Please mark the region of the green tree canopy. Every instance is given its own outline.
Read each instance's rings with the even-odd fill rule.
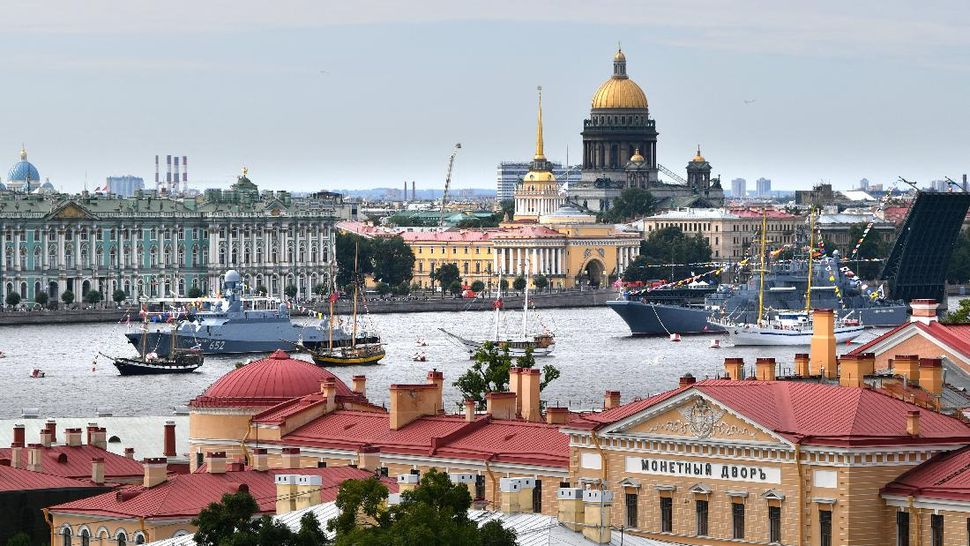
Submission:
[[[507,292],[509,288],[509,284],[508,280],[504,278],[500,280],[499,284],[502,291],[506,291]]]
[[[74,302],[75,296],[73,292],[69,290],[62,293],[60,298],[64,303],[69,305]]]
[[[286,526],[267,516],[253,519],[258,512],[258,504],[248,492],[240,492],[232,494],[224,494],[219,502],[210,504],[192,522],[198,529],[193,537],[199,546],[326,546],[330,544],[322,530],[316,516],[311,513],[303,514],[299,531],[293,532]]]
[[[378,282],[375,286],[375,290],[379,295],[384,296],[392,292],[391,286],[384,282]]]
[[[465,399],[475,400],[478,409],[484,409],[486,405],[486,394],[490,392],[498,392],[507,391],[509,387],[509,369],[514,365],[521,368],[533,368],[537,364],[530,348],[523,357],[512,358],[507,347],[500,347],[492,341],[486,341],[473,355],[474,364],[452,384],[459,389]],[[540,383],[540,391],[560,376],[560,372],[554,365],[546,365],[542,368],[543,377]]]
[[[29,535],[23,532],[19,532],[11,537],[6,543],[6,546],[32,546],[31,539]]]
[[[49,297],[47,293],[42,291],[35,294],[35,302],[40,305],[46,305],[49,301]]]
[[[456,263],[445,263],[447,264],[442,264],[431,274],[431,279],[436,282],[441,286],[443,292],[449,288],[454,282],[461,280],[459,268]]]
[[[498,213],[503,221],[506,217],[510,215],[514,215],[515,211],[515,204],[514,199],[508,199],[502,200],[499,204],[499,209]]]
[[[13,291],[8,293],[5,299],[6,304],[10,306],[14,306],[18,305],[21,301],[21,295],[17,292]]]
[[[970,324],[970,298],[966,298],[961,300],[958,307],[945,315],[943,322],[950,324]]]
[[[512,286],[517,291],[521,291],[525,289],[527,283],[525,278],[523,276],[519,276],[514,279]]]
[[[477,280],[472,283],[470,287],[472,291],[478,293],[482,292],[485,288],[485,283],[479,280]]]
[[[970,283],[970,230],[964,232],[957,238],[946,276],[948,282],[956,284],[959,283]]]
[[[603,213],[603,220],[610,223],[617,223],[629,221],[653,214],[656,209],[656,201],[652,194],[647,190],[638,188],[627,188],[614,200],[609,210]]]
[[[337,232],[336,239],[337,280],[338,286],[344,287],[353,284],[355,277],[355,253],[357,257],[357,279],[363,279],[365,275],[373,274],[373,264],[372,247],[370,240],[354,234]]]
[[[457,295],[462,293],[462,283],[459,281],[454,281],[448,286],[448,290],[452,295]]]
[[[533,283],[535,287],[539,291],[541,291],[548,287],[549,283],[548,278],[541,274],[540,274],[533,278]]]
[[[201,288],[197,287],[191,287],[187,292],[187,297],[192,298],[198,298],[203,297],[204,293]],[[123,290],[121,294],[124,294]]]
[[[641,250],[640,254],[644,259],[641,263],[643,267],[651,266],[648,271],[641,272],[649,278],[657,279],[669,277],[673,280],[690,276],[692,271],[699,272],[697,267],[688,264],[698,264],[710,262],[712,253],[710,246],[706,239],[699,235],[686,235],[677,227],[667,227],[651,232],[641,244]],[[676,264],[672,269],[669,264]],[[662,263],[664,267],[656,267]]]
[[[84,300],[86,303],[95,304],[100,302],[103,300],[103,296],[100,291],[94,290],[90,290],[84,295]]]
[[[415,259],[413,251],[399,235],[391,238],[382,238],[369,240],[370,251],[369,253],[373,261],[372,272],[374,279],[392,285],[397,285],[408,282],[412,279]]]
[[[294,285],[290,284],[284,288],[284,293],[287,297],[291,298],[295,298],[298,292],[298,288]]]

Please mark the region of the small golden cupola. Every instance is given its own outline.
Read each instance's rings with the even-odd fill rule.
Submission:
[[[692,160],[692,162],[701,163],[706,161],[704,157],[703,157],[701,153],[700,147],[698,144],[697,149],[697,151],[695,156]]]
[[[631,156],[630,161],[633,162],[637,163],[645,161],[644,157],[641,153],[639,148],[638,146],[635,150],[634,154]]]

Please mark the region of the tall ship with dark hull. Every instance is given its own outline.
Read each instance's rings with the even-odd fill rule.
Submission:
[[[319,348],[330,340],[329,317],[306,324],[297,324],[292,321],[288,306],[284,303],[266,298],[244,297],[242,283],[238,272],[231,270],[224,274],[223,297],[210,305],[209,309],[186,313],[178,322],[175,337],[171,326],[163,325],[146,333],[138,332],[126,332],[127,340],[141,350],[144,346],[147,351],[159,354],[169,354],[174,336],[178,349],[199,349],[205,354],[232,354],[265,353],[281,349],[290,351],[301,345],[311,349]],[[351,345],[351,337],[339,329],[334,329],[334,344],[338,346]]]
[[[633,335],[705,334],[724,332],[723,328],[707,321],[712,320],[718,322],[755,323],[758,319],[759,278],[753,276],[748,282],[740,285],[722,285],[702,299],[704,304],[660,295],[666,290],[627,291],[621,294],[619,299],[607,303],[628,325]],[[881,291],[872,290],[861,281],[842,271],[837,250],[832,257],[816,259],[812,273],[811,308],[834,308],[840,318],[853,319],[868,327],[893,327],[907,322],[907,306],[903,301],[887,299]],[[805,258],[773,263],[765,276],[764,307],[767,313],[773,314],[805,309],[808,284],[808,262]]]

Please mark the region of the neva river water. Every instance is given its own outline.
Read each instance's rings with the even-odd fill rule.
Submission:
[[[198,372],[184,375],[120,377],[109,360],[101,357],[92,365],[98,352],[115,355],[135,355],[135,349],[124,339],[125,324],[99,324],[12,326],[0,328],[0,349],[8,356],[0,361],[3,371],[0,418],[18,418],[24,408],[36,408],[42,416],[92,416],[100,408],[110,408],[114,415],[165,415],[186,404],[238,362],[256,356],[209,357]],[[577,410],[601,406],[604,390],[620,390],[624,402],[675,387],[680,376],[689,372],[700,379],[721,373],[725,356],[741,356],[753,367],[755,356],[773,356],[786,367],[791,367],[794,353],[808,348],[708,348],[712,336],[685,337],[678,344],[663,338],[633,338],[623,321],[607,307],[550,310],[541,312],[542,321],[556,333],[557,345],[552,357],[537,359],[539,366],[549,362],[559,368],[563,375],[543,392],[542,398],[552,404],[567,405]],[[471,363],[464,351],[437,329],[442,327],[466,337],[485,337],[493,330],[492,313],[484,312],[373,315],[367,319],[387,341],[387,357],[377,366],[332,369],[334,373],[349,384],[353,374],[367,374],[367,396],[378,404],[386,403],[389,384],[424,382],[427,371],[434,367],[446,374],[445,407],[457,408],[459,393],[451,384]],[[521,313],[505,312],[509,330],[520,325]],[[34,367],[46,371],[46,378],[33,379],[28,376]],[[412,362],[412,355],[420,350],[427,354],[427,362]],[[857,341],[865,342],[873,337],[876,331],[869,331]],[[428,347],[415,347],[418,337],[426,339]]]

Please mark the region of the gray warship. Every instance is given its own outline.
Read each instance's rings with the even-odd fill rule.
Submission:
[[[706,334],[724,332],[722,328],[708,323],[708,319],[726,319],[739,323],[755,323],[758,315],[759,277],[754,274],[746,283],[735,285],[721,285],[703,298],[703,303],[669,296],[664,289],[622,292],[619,299],[606,303],[627,323],[633,335]],[[812,273],[811,308],[834,308],[840,317],[855,319],[867,327],[895,327],[907,321],[907,307],[904,301],[887,299],[881,291],[874,291],[853,276],[847,275],[840,266],[838,250],[831,256],[816,260]],[[804,310],[806,306],[806,290],[808,282],[808,262],[804,258],[772,263],[765,276],[764,305],[769,313]]]
[[[231,270],[224,273],[223,298],[211,304],[209,309],[187,313],[177,324],[177,344],[180,349],[200,349],[205,354],[230,354],[267,353],[280,349],[293,352],[300,344],[308,348],[314,349],[328,343],[330,334],[327,317],[312,324],[300,325],[292,322],[289,310],[285,303],[265,298],[247,298],[243,296],[241,279],[238,272]],[[142,342],[142,332],[126,332],[127,340],[141,350],[161,354],[169,354],[172,337],[172,325],[160,325],[157,329],[147,331],[147,341]],[[334,346],[350,345],[350,336],[340,328],[333,328]],[[367,338],[362,336],[357,343],[364,342]],[[263,304],[266,308],[260,310],[258,303]]]

